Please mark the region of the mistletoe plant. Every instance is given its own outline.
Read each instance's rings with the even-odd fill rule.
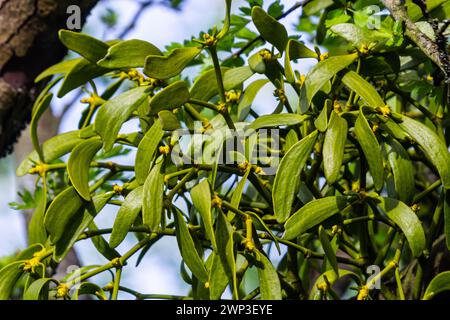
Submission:
[[[76,299],[83,294],[103,299],[116,299],[121,290],[141,299],[166,297],[156,294],[143,294],[121,285],[121,275],[131,257],[138,256],[138,264],[154,244],[164,237],[176,237],[182,260],[179,276],[192,287],[187,297],[174,298],[221,299],[228,287],[232,299],[429,299],[450,288],[450,273],[438,265],[450,246],[450,186],[448,60],[445,35],[450,1],[415,1],[396,7],[396,1],[303,1],[286,10],[275,0],[265,12],[262,0],[249,0],[238,16],[231,14],[231,0],[226,0],[225,24],[182,44],[172,44],[165,53],[147,41],[133,40],[104,42],[81,33],[62,30],[59,35],[62,43],[81,57],[61,62],[42,73],[35,81],[52,78],[35,102],[30,128],[35,150],[18,166],[17,175],[36,174],[35,209],[28,229],[29,246],[0,271],[0,298],[49,299]],[[60,98],[82,86],[89,94],[85,111],[80,115],[79,130],[62,133],[42,143],[35,134],[39,119],[56,95]],[[56,280],[54,271],[76,242],[90,240],[107,261],[102,266],[87,266]],[[280,20],[303,6],[297,29],[305,34],[305,42],[299,41],[299,34],[289,35]],[[258,114],[253,100],[266,85],[275,87],[273,102],[265,101],[265,115]],[[105,206],[116,208],[114,225],[100,230],[94,222]],[[133,118],[140,123],[137,132],[123,133],[122,125]],[[136,244],[124,253],[116,249],[130,233]],[[317,62],[305,76],[295,69],[307,59]],[[113,276],[110,283],[92,282],[92,276],[108,272]],[[126,154],[134,159],[132,166],[114,162],[113,157]],[[109,79],[109,86],[99,94],[94,79],[101,77]],[[197,75],[193,79],[182,72],[195,64]],[[379,14],[373,15],[373,4],[378,5]]]

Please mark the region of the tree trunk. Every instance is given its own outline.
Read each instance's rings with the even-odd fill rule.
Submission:
[[[69,5],[79,5],[83,22],[92,8],[99,0],[0,0],[0,157],[11,152],[14,144],[29,121],[31,112],[31,106],[41,86],[34,83],[34,78],[41,72],[50,66],[60,61],[67,52],[58,40],[58,30],[66,27],[66,22],[69,16],[66,12]]]

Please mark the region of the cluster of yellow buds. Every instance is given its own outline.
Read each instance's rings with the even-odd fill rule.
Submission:
[[[353,181],[351,187],[352,191],[355,192],[359,192],[360,190],[360,182],[358,181]]]
[[[37,165],[28,170],[29,174],[39,174],[41,176],[45,175],[44,174],[48,169],[48,165],[44,164],[39,164],[41,165]]]
[[[337,234],[341,234],[342,232],[342,227],[338,225],[333,225],[331,229],[331,231],[333,235]]]
[[[366,56],[368,55],[370,51],[369,47],[365,44],[364,44],[358,49],[360,50],[358,50],[361,55]]]
[[[245,246],[245,248],[248,252],[252,252],[254,251],[256,247],[254,243],[251,239],[244,239],[243,242]]]
[[[118,195],[121,195],[123,191],[123,186],[120,186],[116,184],[114,184],[113,187],[113,192]]]
[[[56,296],[58,298],[64,298],[68,296],[69,294],[69,287],[65,284],[61,284],[57,287]]]
[[[258,166],[254,166],[253,168],[255,173],[258,174],[265,174],[264,170],[260,167]]]
[[[378,110],[384,117],[388,117],[391,113],[391,110],[389,106],[388,105],[384,105],[386,106],[380,107],[379,106]]]
[[[279,101],[283,103],[285,102],[287,98],[286,97],[284,89],[283,89],[279,88],[281,89],[277,89],[274,91],[274,95],[277,99]]]
[[[319,291],[323,293],[325,293],[329,290],[329,286],[327,282],[325,281],[318,283],[316,286]]]
[[[217,41],[216,37],[209,35],[211,34],[205,33],[203,36],[204,44],[209,47],[214,46],[217,42]]]
[[[243,172],[247,171],[248,167],[250,166],[249,162],[245,161],[245,162],[238,164],[239,171],[240,169]]]
[[[228,109],[227,104],[222,102],[223,103],[219,103],[217,106],[217,108],[220,113],[224,113],[228,111]]]
[[[121,72],[120,74],[120,78],[125,79],[129,79],[129,80],[137,82],[140,86],[147,85],[153,88],[157,86],[161,85],[162,82],[160,80],[151,78],[147,78],[138,71],[135,69],[131,69],[130,71],[126,72]]]
[[[160,146],[159,149],[159,153],[162,154],[169,154],[170,152],[170,146]]]
[[[372,128],[372,132],[374,132],[374,133],[379,129],[379,125],[377,124],[373,124]]]
[[[414,203],[411,207],[411,210],[416,213],[419,211],[420,211],[421,208],[419,204],[418,203]]]
[[[366,287],[365,285],[361,287],[359,291],[357,296],[357,300],[365,300],[369,294],[369,290],[367,286]]]
[[[335,112],[340,113],[342,111],[342,107],[341,103],[337,100],[334,100],[333,103],[333,107],[334,111],[337,111]]]
[[[431,81],[435,80],[434,79],[433,76],[432,77],[429,73],[426,77],[426,80]]]
[[[222,206],[222,199],[216,194],[218,193],[215,193],[212,199],[212,203],[211,201],[212,207],[216,207],[221,208]]]
[[[27,272],[31,272],[30,271],[34,273],[37,266],[41,265],[41,259],[44,255],[46,252],[45,248],[43,248],[43,249],[33,254],[32,258],[25,261],[23,266],[23,270]]]
[[[329,57],[329,53],[327,52],[324,53],[319,56],[319,61],[322,61],[328,58]]]
[[[230,104],[236,104],[239,102],[241,95],[241,91],[238,91],[232,90],[227,92],[226,93],[226,102]]]
[[[92,107],[98,106],[103,104],[106,101],[104,100],[96,94],[95,93],[90,96],[91,97],[85,98],[83,98],[79,101],[82,103],[88,104]]]
[[[259,50],[259,54],[263,59],[264,60],[271,60],[273,58],[272,54],[269,50],[265,49],[264,49],[260,51]]]

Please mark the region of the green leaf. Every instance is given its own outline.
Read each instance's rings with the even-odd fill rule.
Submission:
[[[108,243],[104,238],[103,236],[97,236],[95,237],[90,237],[91,241],[94,245],[98,252],[108,260],[110,261],[121,256],[116,250],[110,247]],[[94,231],[98,230],[98,228],[95,224],[92,220],[88,228],[89,231]]]
[[[262,253],[258,251],[257,259],[261,262],[262,266],[257,268],[258,272],[260,288],[261,300],[281,300],[282,298],[280,281],[276,270],[269,259]]]
[[[80,284],[80,285],[75,291],[72,297],[70,298],[73,300],[79,300],[81,295],[93,295],[100,299],[101,300],[107,300],[106,294],[105,293],[103,289],[96,284],[88,282],[84,282]]]
[[[78,144],[84,140],[80,138],[80,131],[71,131],[56,136],[50,139],[43,143],[42,148],[42,152],[44,156],[46,164],[53,161],[68,153]],[[39,163],[39,156],[36,150],[28,155],[17,168],[16,173],[19,176],[23,176],[28,173],[30,169],[34,167],[36,163]]]
[[[263,39],[272,44],[277,48],[280,53],[284,52],[288,41],[288,34],[284,26],[280,23],[274,18],[269,15],[259,6],[255,6],[252,10],[252,20],[260,34]]]
[[[181,73],[192,60],[200,53],[202,49],[197,47],[185,47],[183,48],[176,48],[167,56],[154,55],[150,55],[147,57],[145,62],[144,73],[149,77],[157,79],[168,79],[173,77]]]
[[[321,284],[323,284],[327,285],[327,283],[328,282],[331,286],[339,279],[346,276],[350,276],[359,285],[361,282],[357,274],[351,271],[343,269],[339,269],[339,271],[338,276],[334,270],[329,270],[320,275],[315,282],[311,289],[311,291],[309,297],[310,300],[316,300],[321,297],[320,296],[320,292],[318,288],[319,288]],[[325,281],[325,277],[327,280],[327,282]]]
[[[417,121],[405,116],[401,116],[402,121],[399,126],[422,148],[428,158],[438,171],[445,189],[450,189],[450,158],[449,153],[445,144],[438,136],[436,133],[431,130],[425,125]]]
[[[306,16],[310,16],[315,14],[324,9],[334,4],[334,0],[314,0],[309,2],[305,5],[303,9]]]
[[[47,93],[42,99],[37,101],[37,102],[33,108],[32,117],[30,124],[30,130],[31,140],[34,147],[38,154],[41,161],[44,161],[44,157],[41,148],[37,132],[39,121],[44,112],[47,110],[53,97],[53,93]]]
[[[446,189],[445,193],[444,208],[444,233],[446,238],[446,242],[447,248],[448,249],[450,250],[450,191],[449,193]]]
[[[164,180],[164,175],[161,171],[163,162],[164,162],[161,156],[156,162],[145,181],[143,188],[143,206],[142,211],[143,219],[143,223],[148,226],[151,230],[155,230],[159,225],[161,221],[163,206]]]
[[[84,59],[78,58],[76,59],[66,60],[58,63],[48,68],[39,74],[35,79],[35,83],[37,83],[46,78],[57,74],[66,74],[77,64]]]
[[[299,124],[306,120],[310,116],[306,115],[293,114],[287,113],[289,114],[276,114],[264,115],[257,118],[250,124],[249,129],[258,130],[262,128],[268,128],[284,126],[294,126]]]
[[[45,180],[43,182],[43,187],[36,196],[38,202],[35,210],[32,216],[28,225],[28,241],[29,245],[38,243],[45,244],[48,236],[44,224],[44,218],[46,210],[47,200],[47,186]]]
[[[258,79],[260,80],[256,80],[249,85],[248,86],[245,90],[243,97],[242,97],[238,106],[238,110],[239,120],[244,120],[247,116],[249,112],[255,98],[258,93],[269,81],[268,79]]]
[[[316,52],[313,51],[308,48],[302,43],[294,39],[290,39],[287,46],[285,57],[285,64],[284,62],[285,70],[285,74],[286,78],[289,83],[295,83],[296,79],[295,80],[295,75],[290,62],[291,60],[295,60],[301,58],[313,58],[317,59],[318,56]]]
[[[440,273],[433,278],[427,287],[423,297],[424,300],[429,300],[436,296],[438,294],[445,291],[449,291],[450,289],[450,271],[446,271]]]
[[[214,233],[213,224],[213,218],[211,210],[211,193],[209,184],[208,180],[204,180],[191,189],[190,193],[193,204],[198,211],[202,219],[207,235],[211,242],[213,249],[217,251],[217,246]]]
[[[227,275],[221,261],[220,255],[213,252],[211,252],[212,257],[207,260],[212,259],[212,262],[210,270],[209,282],[210,300],[216,300],[220,299],[227,286],[229,282]]]
[[[149,94],[148,87],[138,87],[125,92],[103,104],[98,111],[94,125],[95,131],[101,136],[104,143],[104,149],[106,153],[111,150],[113,146],[122,125],[138,107],[140,105],[147,99]]]
[[[319,132],[324,132],[327,130],[328,124],[328,115],[331,109],[331,107],[330,100],[326,100],[324,107],[323,106],[322,110],[319,115],[314,121],[314,125]]]
[[[190,95],[189,90],[185,81],[179,80],[169,85],[152,97],[150,101],[150,114],[156,114],[162,110],[169,110],[177,108],[181,106],[185,103],[190,99]]]
[[[229,283],[231,284],[234,298],[238,296],[237,289],[236,263],[235,258],[234,244],[233,233],[233,229],[223,212],[220,210],[218,213],[216,225],[216,239],[217,243],[218,251],[223,268],[228,278]]]
[[[106,55],[103,59],[97,62],[98,65],[105,68],[115,69],[144,67],[147,56],[152,55],[157,56],[161,56],[162,52],[154,45],[146,41],[133,39],[133,40],[122,41],[110,47],[109,48]]]
[[[224,25],[219,33],[217,34],[216,38],[219,39],[223,38],[226,35],[230,28],[231,12],[232,0],[226,0],[226,15],[224,21]]]
[[[251,171],[251,166],[249,165],[246,170],[233,192],[231,199],[231,205],[236,208],[240,208],[239,207],[244,189],[245,186],[248,178],[248,176]]]
[[[355,123],[355,133],[359,143],[364,153],[366,160],[368,164],[369,170],[372,176],[374,184],[376,190],[380,190],[383,186],[384,180],[384,168],[383,159],[380,146],[366,118],[361,110],[357,119]]]
[[[81,59],[74,65],[66,75],[57,95],[58,98],[61,98],[73,90],[85,84],[89,81],[102,75],[110,71],[110,69],[100,67],[95,64],[88,61],[89,60]]]
[[[394,183],[396,198],[407,204],[411,204],[412,201],[415,194],[415,190],[414,169],[413,164],[407,152],[398,141],[390,138],[383,143],[384,150],[394,177]]]
[[[49,278],[40,278],[33,282],[24,293],[23,300],[47,300],[49,296],[46,296],[42,297],[41,292],[46,289],[51,282],[53,282],[57,284],[57,281],[53,279]]]
[[[319,239],[320,241],[326,257],[332,268],[335,272],[338,277],[339,274],[339,269],[335,251],[332,246],[325,230],[321,224],[318,229]]]
[[[251,77],[254,73],[249,66],[243,66],[241,67],[233,68],[226,71],[225,70],[223,82],[225,90],[231,90],[243,84],[244,81]]]
[[[328,184],[331,185],[336,181],[339,176],[341,166],[343,161],[345,144],[347,139],[347,134],[348,128],[347,121],[341,117],[334,111],[332,111],[328,128],[326,132],[322,151],[323,157],[324,172]]]
[[[74,187],[68,187],[56,196],[48,208],[45,216],[44,223],[50,237],[50,241],[54,244],[58,242],[64,235],[66,228],[72,217],[76,215],[80,210],[84,210],[85,202],[79,195]]]
[[[162,138],[163,138],[164,132],[160,121],[155,121],[151,128],[147,132],[139,144],[136,155],[135,167],[135,171],[136,179],[139,184],[144,184],[149,172],[155,152]]]
[[[285,224],[285,233],[282,238],[289,239],[293,239],[299,236],[311,228],[321,223],[325,220],[343,210],[348,204],[346,197],[342,196],[329,196],[309,202],[290,217]]]
[[[182,215],[179,210],[175,210],[176,232],[177,240],[181,255],[185,263],[189,268],[195,277],[205,284],[208,280],[208,274],[204,265],[204,264],[197,251],[189,230],[185,221]]]
[[[367,104],[373,108],[384,107],[385,103],[378,93],[374,87],[355,72],[353,71],[348,71],[341,79],[344,84],[351,90],[361,97]]]
[[[370,39],[368,38],[368,34],[364,32],[364,30],[351,23],[342,23],[340,24],[334,25],[330,28],[331,32],[335,33],[354,45],[355,47],[359,49],[363,46],[368,46],[370,43]]]
[[[172,111],[167,110],[163,110],[158,113],[159,122],[160,120],[162,127],[163,130],[168,131],[173,131],[181,128],[180,122],[179,121],[177,117]]]
[[[259,51],[249,57],[248,62],[249,66],[251,69],[253,71],[260,74],[264,74],[266,71],[266,65],[264,60]]]
[[[307,160],[310,156],[317,137],[317,131],[314,132],[302,139],[289,149],[282,159],[277,170],[272,190],[273,208],[277,221],[281,223],[287,220],[290,215],[295,195],[300,182],[300,175],[302,170],[305,165]]]
[[[23,261],[14,262],[4,267],[0,271],[0,300],[8,300],[10,297],[16,283],[23,274],[23,267],[22,269]]]
[[[109,46],[105,43],[86,34],[71,31],[67,30],[59,30],[59,37],[61,41],[68,49],[73,51],[79,54],[88,60],[94,63],[103,58],[107,54]]]
[[[85,203],[87,204],[74,215],[70,217],[64,228],[64,234],[55,244],[54,260],[58,262],[62,261],[82,234],[89,226],[97,215],[104,207],[114,194],[114,192],[105,192],[107,193],[100,194],[93,197],[91,202]],[[60,218],[64,219],[64,216]]]
[[[74,187],[77,191],[81,197],[87,201],[91,201],[91,197],[89,187],[89,174],[90,164],[94,157],[97,152],[101,149],[102,145],[102,141],[98,137],[94,137],[83,142],[78,145],[74,148],[68,161],[67,167],[67,171],[71,182]]]
[[[317,64],[311,69],[306,77],[303,87],[305,86],[306,102],[309,107],[313,98],[318,91],[335,75],[340,71],[347,67],[351,64],[357,59],[358,55],[356,54],[348,54],[350,55],[333,56],[321,61]]]
[[[109,241],[109,243],[112,248],[116,248],[125,238],[129,231],[132,225],[138,216],[142,208],[143,202],[143,186],[139,186],[131,191],[126,197],[123,202],[117,214]]]
[[[217,85],[217,81],[215,69],[211,68],[203,73],[198,77],[197,77],[192,86],[190,93],[191,98],[204,101],[208,101],[210,100],[219,93]],[[226,71],[231,69],[222,67],[221,70],[223,78]]]
[[[377,197],[377,206],[381,208],[391,220],[395,222],[396,225],[400,227],[408,242],[414,257],[420,256],[426,245],[425,235],[420,221],[417,216],[411,208],[402,202],[396,199],[385,197]]]

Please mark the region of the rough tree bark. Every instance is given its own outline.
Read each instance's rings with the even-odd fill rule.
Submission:
[[[68,16],[66,12],[69,5],[78,5],[81,9],[83,23],[87,15],[98,0],[0,0],[0,157],[12,151],[12,146],[30,119],[31,107],[39,88],[33,80],[41,71],[58,62],[64,57],[66,51],[58,40],[57,31],[65,27]]]

